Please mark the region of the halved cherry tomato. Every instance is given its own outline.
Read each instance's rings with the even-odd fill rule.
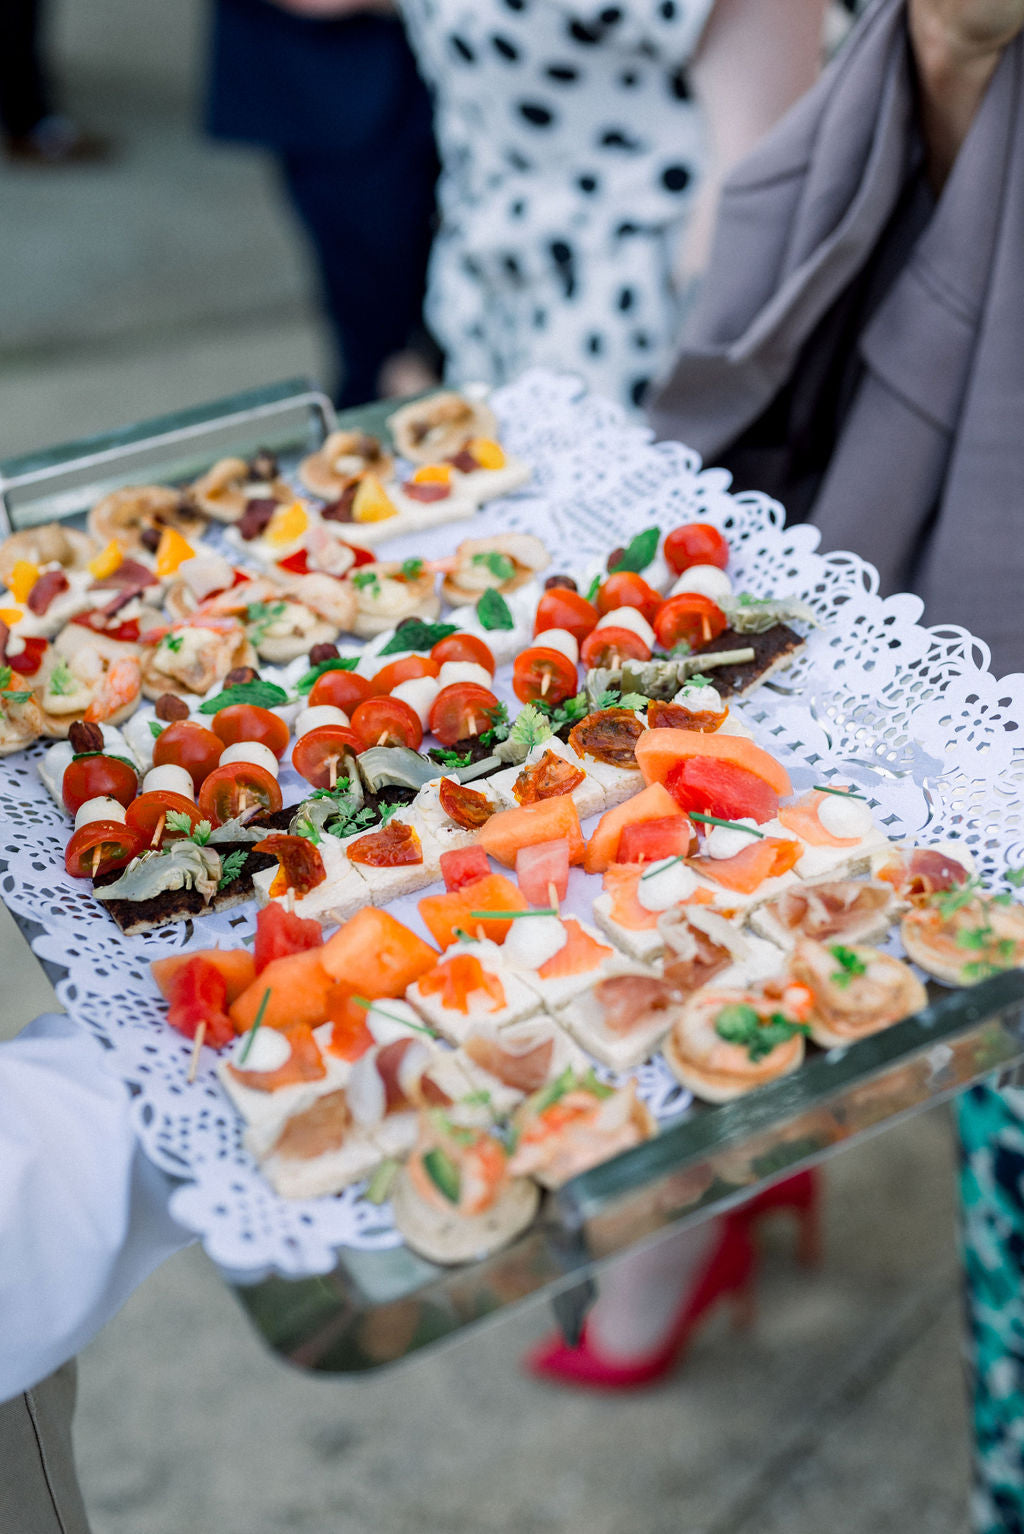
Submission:
[[[385,665],[373,678],[371,686],[373,696],[384,696],[390,693],[394,687],[404,681],[426,677],[437,677],[440,669],[439,663],[430,657],[415,655],[408,655]]]
[[[213,717],[213,731],[226,747],[244,742],[255,741],[268,747],[278,759],[282,758],[290,737],[288,725],[269,709],[251,704],[234,704],[219,710]]]
[[[325,725],[308,732],[297,740],[292,753],[292,765],[314,788],[333,788],[339,776],[344,776],[343,762],[346,754],[359,755],[365,745],[352,729],[338,725]]]
[[[138,792],[138,777],[134,769],[119,758],[102,754],[77,757],[72,760],[64,772],[62,783],[62,796],[65,807],[73,816],[84,802],[95,797],[110,796],[127,808]]]
[[[494,676],[496,665],[492,651],[482,639],[474,635],[460,632],[441,639],[431,649],[431,657],[439,666],[450,661],[478,663]]]
[[[634,572],[622,571],[610,575],[602,584],[597,592],[596,603],[599,613],[603,615],[621,607],[637,608],[648,622],[652,622],[664,599],[642,576]]]
[[[145,844],[136,830],[115,821],[95,821],[85,825],[73,834],[66,849],[65,858],[66,870],[70,876],[78,878],[94,877],[124,866],[145,849]]]
[[[49,641],[40,637],[27,637],[22,640],[23,648],[12,658],[11,663],[18,674],[26,676],[35,675],[39,668],[48,646]]]
[[[127,806],[127,824],[143,838],[146,846],[157,846],[171,840],[179,839],[188,834],[201,822],[202,816],[196,805],[185,796],[172,791],[154,790],[140,795]],[[189,820],[189,832],[166,828],[166,817],[172,811],[187,815]]]
[[[676,528],[666,536],[663,548],[664,558],[676,576],[695,565],[710,564],[725,569],[729,556],[729,547],[724,537],[712,525],[698,522]]]
[[[561,587],[553,587],[544,592],[538,604],[534,628],[534,634],[553,628],[564,628],[581,643],[596,626],[600,615],[594,605],[577,592]]]
[[[688,855],[694,840],[691,824],[687,816],[683,814],[627,824],[621,831],[615,856],[616,863],[654,862],[671,857]]]
[[[373,694],[373,687],[366,678],[354,672],[332,669],[322,673],[315,682],[309,694],[309,706],[334,705],[350,715],[357,705]]]
[[[728,626],[726,617],[720,608],[707,597],[696,593],[683,593],[666,601],[655,619],[654,628],[658,642],[665,649],[670,651],[683,642],[696,651],[717,637]]]
[[[545,646],[535,646],[522,651],[515,660],[513,674],[513,690],[522,703],[531,703],[538,699],[556,705],[576,695],[578,679],[576,666],[560,651]]]
[[[190,773],[197,793],[206,778],[217,766],[224,748],[224,741],[212,731],[192,722],[183,720],[169,724],[154,742],[153,757],[154,765],[170,764],[182,767]]]
[[[624,659],[649,660],[652,652],[642,638],[631,629],[602,625],[586,637],[581,650],[581,663],[588,670],[600,667],[617,668]]]
[[[282,809],[283,799],[280,787],[268,771],[254,764],[243,762],[234,762],[214,770],[204,781],[199,791],[198,805],[201,815],[215,827],[255,809],[272,812]]]
[[[467,847],[452,849],[441,854],[440,859],[441,874],[448,892],[456,891],[489,875],[490,867],[487,857],[482,848],[472,845]]]
[[[351,727],[362,743],[362,750],[379,745],[401,745],[417,751],[423,739],[423,729],[419,718],[410,705],[400,699],[384,696],[370,698],[358,705],[351,715]]]
[[[494,693],[476,683],[454,683],[440,691],[431,708],[429,716],[429,728],[444,747],[452,747],[460,740],[483,733],[491,726],[499,701]]]

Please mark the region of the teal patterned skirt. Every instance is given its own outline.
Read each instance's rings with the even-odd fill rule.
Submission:
[[[997,1089],[983,1084],[963,1094],[958,1104],[961,1156],[960,1182],[967,1332],[974,1425],[974,1487],[971,1506],[973,1534],[1024,1534],[1024,1088]]]

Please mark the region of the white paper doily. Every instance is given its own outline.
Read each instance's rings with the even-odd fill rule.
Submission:
[[[730,495],[723,470],[702,470],[696,453],[675,444],[656,444],[614,404],[589,396],[575,378],[534,370],[493,399],[509,448],[535,468],[528,490],[477,515],[474,533],[513,529],[538,533],[553,553],[553,569],[576,570],[655,522],[665,531],[687,520],[709,521],[729,537],[734,585],[757,595],[799,595],[822,619],[796,664],[742,707],[764,743],[788,765],[797,791],[832,777],[868,788],[892,836],[961,841],[970,849],[985,879],[999,885],[1006,867],[1024,864],[1024,675],[993,679],[986,646],[958,627],[921,628],[922,603],[911,594],[880,599],[875,569],[851,552],[818,553],[818,532],[804,525],[786,529],[781,506],[759,494]],[[62,866],[68,823],[49,798],[34,767],[40,747],[5,760],[1,777],[3,897],[14,912],[46,929],[32,944],[38,955],[68,969],[57,993],[70,1014],[108,1046],[108,1067],[136,1090],[134,1109],[139,1136],[153,1161],[184,1182],[173,1198],[174,1215],[200,1234],[212,1259],[233,1271],[272,1270],[291,1275],[328,1271],[339,1244],[370,1249],[398,1241],[388,1214],[349,1191],[337,1197],[299,1203],[274,1196],[240,1145],[240,1123],[216,1084],[209,1052],[195,1085],[185,1083],[190,1045],[166,1027],[147,960],[175,950],[237,944],[254,929],[251,905],[132,939],[120,934],[82,882],[68,879]],[[639,1072],[641,1093],[661,1118],[679,1112],[687,1098],[657,1061]],[[443,555],[466,533],[461,526],[437,531],[430,552]],[[399,557],[415,551],[408,539],[387,546]]]

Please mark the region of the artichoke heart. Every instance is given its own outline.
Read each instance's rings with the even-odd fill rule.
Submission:
[[[125,900],[146,901],[168,891],[194,888],[208,901],[216,894],[222,870],[220,855],[211,848],[183,839],[172,842],[163,850],[146,852],[131,862],[115,882],[95,889],[96,898],[103,900]]]

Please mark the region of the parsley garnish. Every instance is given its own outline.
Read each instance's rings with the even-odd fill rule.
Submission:
[[[228,706],[244,703],[267,708],[277,707],[288,702],[288,693],[277,684],[258,679],[253,681],[242,683],[225,688],[221,693],[199,705],[198,711],[202,714],[214,714]]]
[[[482,626],[488,631],[499,630],[512,630],[516,625],[508,604],[496,589],[491,588],[484,592],[476,605],[476,614]]]
[[[969,904],[980,890],[980,880],[973,876],[947,890],[935,892],[930,898],[939,911],[944,920],[948,921],[959,911]]]
[[[53,696],[65,696],[76,691],[76,684],[67,661],[62,659],[56,664],[49,680],[47,689]]]
[[[650,565],[656,554],[661,535],[659,526],[652,526],[632,538],[615,563],[609,567],[609,574],[625,571],[639,573]]]
[[[356,571],[352,577],[353,584],[359,592],[371,588],[374,595],[379,591],[380,581],[377,572],[365,569]]]
[[[165,816],[165,825],[168,830],[179,832],[199,846],[204,846],[209,842],[212,832],[211,821],[204,819],[198,822],[193,829],[191,818],[185,811],[170,810]]]
[[[602,710],[606,708],[621,707],[629,709],[637,709],[646,706],[650,700],[645,695],[634,692],[623,694],[616,688],[609,688],[602,693],[597,703],[597,709]]]
[[[486,568],[497,580],[504,582],[513,578],[517,570],[514,561],[506,555],[496,550],[472,554],[471,563],[476,566]]]
[[[309,817],[300,815],[296,819],[292,833],[309,840],[315,845],[319,845],[321,839],[319,834]]]
[[[335,670],[347,672],[352,672],[357,668],[360,657],[356,656],[332,658],[319,663],[303,675],[296,685],[296,691],[301,695],[308,694],[320,676],[329,671]]]
[[[527,704],[520,711],[510,728],[508,738],[513,743],[526,748],[527,753],[537,745],[550,738],[552,733],[551,727],[545,716],[548,711],[540,709],[536,704]]]
[[[424,562],[422,558],[413,557],[403,560],[400,569],[400,575],[403,580],[410,581],[417,580],[424,571]]]
[[[257,645],[265,639],[268,631],[287,610],[287,603],[280,601],[270,605],[260,602],[250,604],[246,609],[246,622],[250,628],[250,639]]]
[[[567,723],[573,724],[585,717],[590,711],[590,702],[585,691],[573,696],[554,708],[541,699],[536,699],[531,707],[543,714],[550,720],[553,729],[557,729]]]
[[[240,875],[247,859],[248,853],[246,849],[237,849],[222,859],[221,874],[218,884],[218,889],[223,889]]]
[[[746,1004],[736,1004],[722,1008],[715,1020],[715,1032],[725,1041],[745,1048],[751,1061],[755,1063],[798,1034],[806,1035],[809,1030],[807,1025],[793,1022],[777,1011],[764,1022],[754,1007]]]
[[[839,965],[839,969],[830,976],[830,981],[840,989],[846,989],[853,979],[866,973],[867,965],[852,948],[839,945],[829,947],[829,952]]]
[[[393,636],[378,653],[383,656],[411,651],[430,651],[436,643],[457,631],[454,624],[439,623],[429,624],[418,618],[405,619],[398,625]]]
[[[170,634],[164,637],[163,643],[166,648],[175,653],[179,652],[182,648],[184,643],[184,636]]]
[[[448,768],[459,768],[469,765],[472,760],[472,752],[461,753],[445,748],[435,748],[430,753],[432,759],[442,766]]]
[[[386,827],[393,817],[398,813],[402,806],[397,803],[384,803],[379,806],[378,812],[380,829]]]
[[[492,721],[491,726],[478,737],[482,745],[488,746],[506,739],[510,732],[510,725],[507,705],[503,702],[499,702],[496,707],[487,710],[487,715]]]
[[[28,701],[32,695],[31,690],[23,691],[11,690],[11,683],[13,679],[13,671],[11,666],[5,665],[0,668],[0,693],[12,703],[19,704]]]

